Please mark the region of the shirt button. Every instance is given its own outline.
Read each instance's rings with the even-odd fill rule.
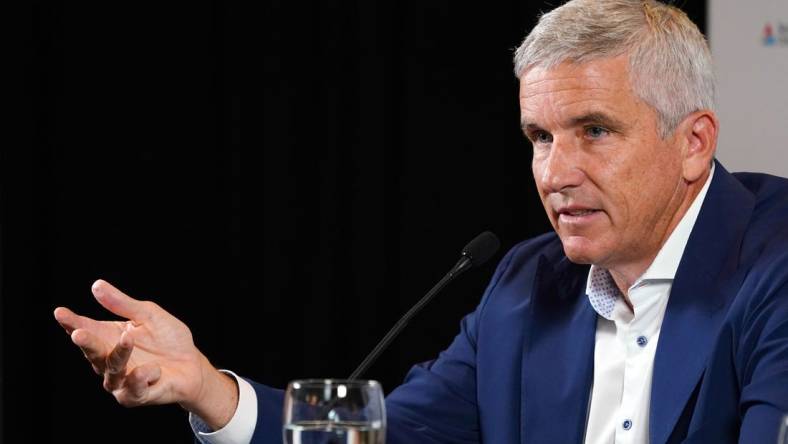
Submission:
[[[628,419],[626,419],[622,424],[622,426],[624,430],[630,430],[632,426],[632,421]]]
[[[644,347],[647,345],[648,341],[648,339],[644,336],[640,336],[636,339],[637,345],[639,345],[640,347]]]

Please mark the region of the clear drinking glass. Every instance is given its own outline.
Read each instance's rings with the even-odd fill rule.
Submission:
[[[383,392],[379,383],[375,381],[353,380],[299,380],[289,383],[285,394],[283,435],[285,444],[385,444],[385,434],[386,418]]]
[[[782,419],[779,432],[778,439],[778,444],[788,444],[788,413]]]

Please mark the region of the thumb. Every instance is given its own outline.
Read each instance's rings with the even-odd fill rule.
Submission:
[[[105,308],[114,314],[133,321],[137,321],[141,323],[150,319],[152,315],[151,310],[151,305],[133,298],[125,294],[104,280],[98,279],[92,286],[92,292],[97,301]]]

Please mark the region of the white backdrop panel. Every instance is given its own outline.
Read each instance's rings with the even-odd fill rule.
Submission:
[[[760,171],[788,177],[788,0],[708,0],[709,39],[716,65],[718,84],[718,108],[721,125],[717,156],[729,171]]]

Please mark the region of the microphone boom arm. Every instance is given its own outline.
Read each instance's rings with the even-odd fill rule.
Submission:
[[[401,332],[411,319],[419,312],[450,282],[472,266],[472,259],[468,256],[464,254],[451,270],[424,296],[401,318],[397,322],[386,334],[353,372],[348,379],[355,380],[359,378],[388,346]]]

